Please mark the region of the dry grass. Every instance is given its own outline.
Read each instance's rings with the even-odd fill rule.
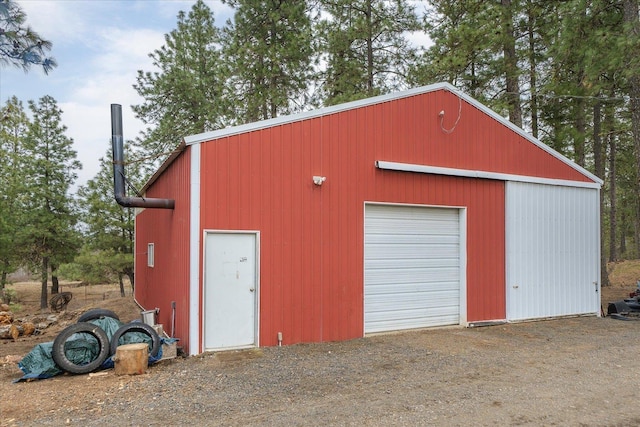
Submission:
[[[60,292],[70,292],[74,295],[66,308],[59,313],[52,313],[49,307],[40,310],[40,283],[32,282],[20,282],[7,286],[16,294],[16,303],[11,306],[15,319],[28,321],[36,323],[41,322],[50,315],[54,314],[57,320],[38,335],[24,336],[15,341],[9,340],[0,340],[0,358],[9,355],[26,355],[37,343],[53,341],[59,332],[70,323],[75,323],[80,315],[90,309],[95,308],[108,309],[115,312],[124,323],[140,318],[140,307],[134,302],[130,287],[125,288],[126,295],[123,299],[120,295],[119,285],[115,284],[92,285],[87,286],[76,283],[60,283]],[[53,295],[49,294],[49,301]]]
[[[68,304],[67,311],[77,310],[83,308],[96,305],[100,306],[112,299],[120,297],[120,289],[118,284],[84,285],[74,282],[61,282],[59,292],[73,292],[73,299]],[[20,282],[11,284],[6,287],[9,291],[15,294],[15,299],[12,301],[14,314],[19,316],[31,314],[40,311],[40,302],[41,284],[36,282]],[[125,285],[125,293],[127,297],[132,295],[131,288]],[[53,296],[50,292],[50,284],[49,286],[48,301]]]
[[[631,288],[630,291],[636,288],[637,281],[640,280],[640,260],[628,260],[609,264],[608,265],[609,278],[612,286],[626,286]]]
[[[601,302],[605,312],[610,302],[618,301],[628,297],[636,288],[637,281],[640,280],[640,260],[627,260],[614,263],[609,263],[607,268],[608,270],[610,285],[602,288]]]

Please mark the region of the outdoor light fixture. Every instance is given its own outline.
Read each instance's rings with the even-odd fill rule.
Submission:
[[[320,186],[326,181],[326,177],[322,176],[313,176],[313,183],[318,186]]]

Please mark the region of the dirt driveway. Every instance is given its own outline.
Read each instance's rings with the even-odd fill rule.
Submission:
[[[117,377],[111,369],[101,376],[63,376],[41,381],[13,384],[9,381],[17,376],[13,366],[3,366],[0,377],[1,426],[36,425],[117,426],[140,425],[207,425],[244,426],[249,425],[426,426],[433,425],[464,426],[520,425],[525,426],[555,425],[568,426],[640,426],[640,413],[636,410],[640,377],[638,366],[640,322],[586,317],[466,329],[438,329],[376,336],[339,343],[300,345],[168,360],[153,366],[143,376]]]
[[[94,375],[58,376],[47,380],[11,383],[22,375],[15,362],[6,362],[8,356],[23,356],[38,342],[52,341],[58,332],[88,308],[97,306],[114,310],[124,322],[140,316],[132,297],[121,298],[116,287],[67,288],[75,293],[68,310],[43,335],[0,341],[0,426],[157,426],[180,425],[205,426],[496,426],[640,426],[640,413],[637,409],[640,379],[640,321],[624,321],[608,318],[584,317],[466,329],[462,328],[434,329],[375,336],[338,343],[307,344],[166,360],[150,367],[146,375],[117,377],[111,369]],[[628,295],[640,273],[640,261],[625,275],[616,277],[616,285],[603,290],[603,306]],[[16,285],[22,305],[18,315],[38,315],[38,285]],[[625,272],[621,264],[615,271]]]

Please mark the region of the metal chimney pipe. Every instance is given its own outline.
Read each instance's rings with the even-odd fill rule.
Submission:
[[[113,155],[114,193],[116,202],[123,207],[134,207],[153,208],[174,209],[175,201],[172,199],[166,199],[135,197],[126,197],[125,192],[124,150],[123,145],[122,114],[122,107],[118,104],[111,104],[112,147]]]

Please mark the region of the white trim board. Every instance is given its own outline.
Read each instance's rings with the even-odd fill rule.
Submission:
[[[189,216],[190,216],[189,245],[189,325],[189,355],[195,355],[201,353],[200,330],[199,326],[200,308],[200,262],[201,256],[200,235],[200,180],[201,158],[201,146],[192,146],[190,150],[191,159],[190,182],[190,198],[191,202]]]
[[[484,171],[461,169],[450,168],[404,163],[377,160],[375,163],[376,168],[386,170],[413,172],[420,173],[474,178],[500,180],[498,181],[508,181],[534,183],[559,186],[600,189],[601,185],[599,182],[586,182],[556,179],[499,173]]]

